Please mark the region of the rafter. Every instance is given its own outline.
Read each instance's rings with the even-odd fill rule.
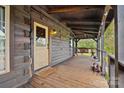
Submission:
[[[81,36],[83,35],[78,36],[80,35],[76,36],[75,38],[80,39],[91,39],[89,38],[93,39],[91,38],[96,38],[96,36],[89,35]]]
[[[98,33],[97,34],[95,33],[96,34],[85,32],[76,31],[74,32],[76,37],[82,36],[85,37],[89,36],[96,37]]]
[[[67,24],[67,26],[73,28],[71,27],[76,27],[89,28],[99,28],[99,26],[95,25],[88,25],[76,24]]]
[[[98,32],[98,30],[94,29],[90,29],[86,28],[88,29],[78,28],[71,28],[71,30],[77,30],[81,31],[79,30],[86,31],[91,31]]]
[[[98,34],[98,32],[88,31],[82,31],[85,33],[96,34]]]
[[[97,18],[87,18],[89,19],[84,18],[80,18],[76,17],[78,18],[72,17],[62,17],[61,20],[61,22],[66,21],[64,22],[68,21],[72,21],[75,20],[76,21],[89,22],[101,22],[101,19]]]
[[[98,32],[92,31],[85,31],[79,30],[81,31],[77,30],[72,30],[72,31],[76,32],[79,31],[77,32],[87,33],[94,34],[98,34]]]
[[[85,30],[89,31],[87,30],[92,31],[90,30],[94,31],[98,31],[98,28],[92,27],[71,27],[72,30]]]
[[[97,22],[93,21],[77,21],[73,20],[75,21],[62,21],[65,22],[67,24],[80,24],[93,25],[100,25],[101,22],[95,21]]]

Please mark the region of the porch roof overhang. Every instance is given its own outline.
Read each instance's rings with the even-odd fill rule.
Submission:
[[[103,17],[105,14],[105,7],[107,6],[103,5],[49,5],[47,6],[46,4],[45,8],[48,14],[52,15],[53,17],[57,19],[62,23],[71,29],[75,37],[75,38],[82,39],[86,39],[91,38],[96,39],[98,37],[100,28],[103,18]],[[106,18],[105,25],[105,30],[107,27],[111,22],[113,18],[114,13],[113,8],[110,8]],[[112,5],[111,7],[113,7]]]

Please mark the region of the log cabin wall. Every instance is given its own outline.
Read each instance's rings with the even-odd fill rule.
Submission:
[[[10,72],[6,74],[0,75],[0,87],[18,87],[26,83],[31,79],[32,75],[34,72],[33,62],[34,58],[33,46],[34,42],[33,38],[34,36],[33,27],[33,23],[34,21],[42,24],[48,26],[49,30],[49,65],[53,65],[64,61],[65,60],[66,60],[73,56],[73,48],[70,44],[70,42],[69,38],[71,38],[70,35],[70,30],[59,23],[53,18],[42,10],[42,8],[38,6],[10,6],[10,34]],[[60,36],[55,36],[50,34],[52,30],[53,30],[55,29]],[[63,32],[67,33],[66,37],[64,37],[64,33]]]
[[[10,37],[10,72],[6,74],[2,75],[0,75],[0,87],[17,87],[27,82],[32,77],[31,66],[31,48],[30,43],[31,45],[30,38],[30,31],[31,33],[30,26],[30,10],[29,6],[10,6]]]

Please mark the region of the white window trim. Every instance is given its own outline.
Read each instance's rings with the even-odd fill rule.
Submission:
[[[2,6],[5,7],[5,32],[6,36],[5,49],[5,70],[1,71],[0,70],[0,75],[10,72],[10,6]]]

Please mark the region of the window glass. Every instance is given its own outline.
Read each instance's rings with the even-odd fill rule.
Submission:
[[[44,46],[45,48],[46,44],[46,33],[45,29],[37,26],[36,29],[36,46]]]
[[[5,69],[5,39],[6,41],[5,36],[5,11],[4,7],[1,7],[0,5],[0,71],[6,70]]]

